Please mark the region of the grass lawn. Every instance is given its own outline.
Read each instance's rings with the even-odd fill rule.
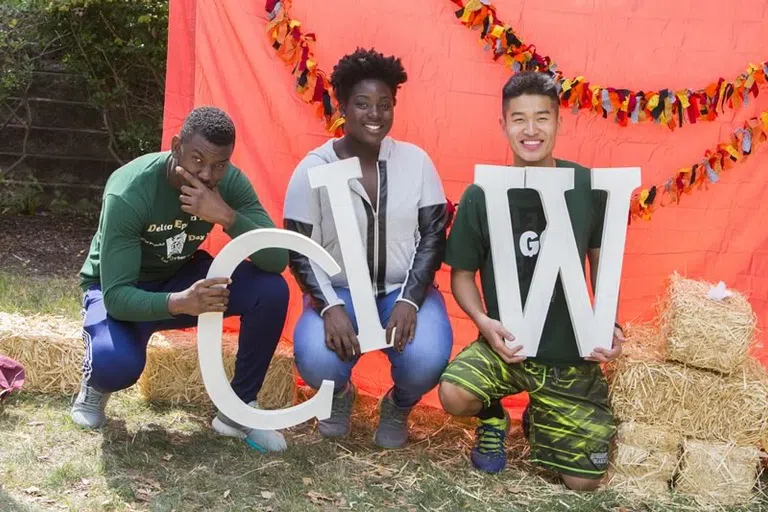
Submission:
[[[509,510],[559,511],[701,510],[681,497],[651,500],[635,496],[620,496],[609,489],[586,495],[567,491],[550,476],[527,463],[527,447],[517,424],[510,433],[508,469],[494,477],[471,471],[468,456],[473,431],[434,409],[417,408],[412,418],[412,442],[405,451],[379,451],[371,442],[376,420],[375,400],[368,398],[359,399],[355,412],[353,435],[337,443],[320,438],[310,423],[287,431],[290,449],[281,455],[260,455],[240,442],[215,436],[209,426],[212,409],[167,407],[143,403],[131,389],[115,395],[107,409],[110,420],[104,429],[92,433],[74,426],[68,415],[71,397],[20,393],[6,401],[0,416],[0,511],[71,510],[75,511],[270,510],[275,512],[312,510],[483,511]],[[0,310],[79,316],[79,292],[74,280],[19,277],[0,272]],[[768,499],[745,507],[731,510],[768,510]]]

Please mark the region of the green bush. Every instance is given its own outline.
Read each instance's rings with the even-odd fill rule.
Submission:
[[[15,95],[28,84],[39,44],[39,26],[43,17],[41,12],[24,2],[7,0],[0,3],[0,103],[4,102],[9,95]]]
[[[44,22],[41,28],[45,38],[56,39],[62,51],[61,60],[69,69],[87,76],[90,102],[104,110],[106,123],[113,136],[113,147],[121,160],[127,160],[146,152],[159,150],[161,136],[167,48],[168,0],[30,0],[45,12]]]

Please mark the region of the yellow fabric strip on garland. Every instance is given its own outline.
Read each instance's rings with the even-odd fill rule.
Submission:
[[[692,124],[701,121],[712,121],[727,107],[738,108],[759,94],[759,87],[768,83],[768,59],[758,65],[750,64],[746,71],[732,81],[727,81],[722,78],[703,89],[696,90],[686,89],[676,91],[665,89],[658,91],[636,91],[592,84],[583,77],[568,78],[561,73],[550,57],[538,54],[534,45],[524,43],[513,30],[499,19],[491,0],[449,0],[459,7],[455,16],[467,27],[481,30],[480,38],[492,52],[494,60],[499,60],[514,71],[533,70],[550,74],[558,82],[561,105],[574,111],[589,110],[607,119],[609,115],[621,126],[651,121],[667,126],[672,130],[685,123]]]
[[[742,163],[755,151],[757,147],[768,139],[768,110],[746,121],[743,125],[732,133],[728,142],[719,144],[716,150],[707,150],[702,160],[691,167],[680,169],[670,178],[665,183],[641,190],[633,196],[630,209],[630,220],[635,219],[649,220],[658,205],[663,206],[670,203],[679,203],[683,195],[692,193],[693,189],[708,188],[708,184],[718,182],[722,173],[737,163]]]

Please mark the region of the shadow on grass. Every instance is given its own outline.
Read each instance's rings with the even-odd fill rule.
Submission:
[[[250,449],[242,441],[218,436],[211,430],[208,417],[200,417],[200,410],[190,409],[195,415],[194,425],[187,424],[183,431],[153,423],[142,424],[138,430],[129,430],[124,419],[111,419],[104,429],[101,449],[102,465],[107,484],[124,502],[138,506],[151,504],[152,510],[181,510],[262,509],[267,502],[274,499],[278,491],[285,492],[292,486],[287,469],[292,473],[296,471],[294,452],[302,451],[295,448],[285,456],[261,454]],[[159,406],[154,410],[169,411],[174,408]]]
[[[12,498],[5,493],[1,488],[0,490],[0,510],[7,512],[27,512],[31,509],[25,506],[20,504]]]

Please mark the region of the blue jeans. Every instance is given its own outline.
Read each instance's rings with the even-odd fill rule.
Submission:
[[[254,267],[250,262],[244,261],[235,270],[232,276],[228,308],[224,316],[239,316],[241,321],[237,356],[231,385],[236,394],[247,403],[255,399],[261,387],[284,327],[289,295],[287,284],[281,275],[264,272]],[[99,390],[112,392],[127,388],[138,380],[145,366],[147,345],[152,334],[157,331],[193,327],[197,325],[197,317],[185,315],[166,320],[147,322],[129,322],[117,320],[109,315],[105,308],[101,289],[97,284],[87,290],[83,297],[85,353],[83,369],[85,382]],[[164,281],[138,282],[137,287],[150,292],[177,292],[185,290],[198,280],[205,279],[213,259],[208,253],[199,250],[173,277]]]
[[[450,358],[453,336],[443,296],[434,288],[430,288],[423,304],[417,314],[415,335],[413,341],[406,345],[402,353],[390,348],[384,350],[391,364],[391,373],[394,384],[393,399],[398,406],[409,407],[414,405],[436,385]],[[305,299],[304,310],[296,325],[294,333],[294,350],[296,366],[303,380],[317,390],[324,379],[334,381],[336,391],[344,389],[360,356],[349,362],[342,361],[325,343],[324,321]],[[400,291],[395,291],[377,300],[378,311],[382,327],[386,327]],[[345,308],[357,332],[358,328],[350,292],[345,288],[335,288],[336,293],[346,303]]]

